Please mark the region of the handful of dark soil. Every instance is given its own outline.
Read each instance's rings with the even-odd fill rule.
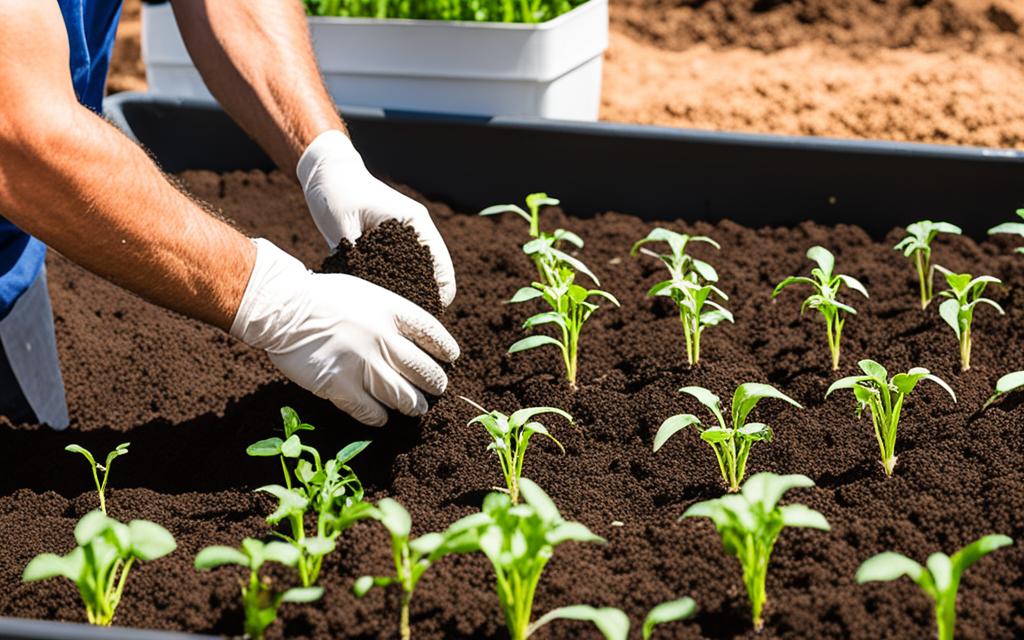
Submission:
[[[323,261],[320,270],[325,273],[344,273],[364,279],[401,295],[424,309],[436,317],[440,317],[443,311],[434,274],[432,257],[428,248],[419,244],[415,231],[409,226],[396,221],[388,221],[363,234],[355,244],[343,239],[334,252]]]

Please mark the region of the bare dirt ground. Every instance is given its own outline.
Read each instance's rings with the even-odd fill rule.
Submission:
[[[611,0],[611,42],[606,57],[601,118],[607,120],[722,130],[817,135],[1024,148],[1024,4],[1018,0]],[[109,85],[111,91],[145,89],[144,70],[139,57],[138,0],[127,0]]]

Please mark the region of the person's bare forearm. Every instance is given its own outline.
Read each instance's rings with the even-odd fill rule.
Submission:
[[[266,150],[281,169],[293,176],[299,157],[317,135],[330,129],[345,128],[323,84],[310,43],[308,28],[301,2],[297,0],[248,0],[244,2],[225,2],[221,0],[174,0],[173,4],[178,25],[190,54],[212,94],[236,121]]]
[[[83,267],[155,303],[228,330],[245,289],[255,256],[251,241],[225,223],[213,217],[171,185],[143,151],[108,124],[82,106],[70,105],[38,115],[37,122],[7,123],[7,130],[0,138],[0,212],[12,222]]]

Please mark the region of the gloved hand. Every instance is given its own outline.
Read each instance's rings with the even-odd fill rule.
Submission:
[[[423,391],[437,396],[447,387],[447,375],[432,357],[453,362],[461,353],[455,340],[434,317],[408,300],[362,279],[342,274],[313,274],[303,264],[268,241],[257,238],[255,265],[229,333],[249,345],[266,350],[272,362],[289,378],[312,393],[328,399],[359,422],[381,427],[387,420],[386,406],[408,415],[421,415],[428,407]]]
[[[417,233],[422,244],[430,250],[434,264],[434,276],[437,281],[442,304],[448,307],[456,293],[454,270],[447,247],[424,206],[392,189],[369,173],[349,138],[339,130],[329,130],[319,135],[306,149],[297,164],[297,175],[314,221],[331,249],[336,248],[342,238],[354,243],[363,233],[385,221],[393,219],[410,225]]]

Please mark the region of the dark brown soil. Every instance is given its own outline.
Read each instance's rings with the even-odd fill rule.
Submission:
[[[321,271],[328,273],[349,273],[391,289],[436,316],[441,315],[443,308],[436,287],[422,286],[433,281],[433,268],[429,249],[417,242],[417,237],[413,228],[390,220],[363,235],[355,245],[343,239],[337,248],[321,265]]]
[[[538,442],[527,456],[526,473],[549,491],[566,516],[583,522],[608,539],[608,544],[560,546],[538,590],[536,613],[570,603],[619,606],[630,614],[636,635],[646,610],[665,600],[690,594],[701,606],[695,619],[663,628],[664,638],[924,638],[933,634],[929,601],[908,581],[858,587],[852,578],[861,560],[889,548],[923,559],[935,549],[950,552],[988,532],[1024,537],[1024,445],[1020,399],[1010,398],[982,414],[978,410],[1000,374],[1024,368],[1024,259],[1009,253],[1010,243],[943,239],[934,252],[941,265],[997,275],[1009,284],[991,293],[1009,311],[1005,318],[981,309],[976,320],[975,365],[967,375],[958,373],[955,340],[934,309],[918,309],[913,268],[892,248],[900,232],[875,240],[855,226],[748,229],[731,223],[673,222],[672,229],[710,234],[723,244],[721,252],[700,252],[717,266],[737,324],[707,330],[701,367],[686,367],[674,310],[643,295],[662,273],[653,259],[628,257],[628,247],[652,226],[634,217],[610,212],[585,221],[548,210],[543,225],[577,230],[588,243],[581,255],[623,305],[599,309],[583,332],[579,391],[570,392],[550,352],[504,355],[529,310],[501,303],[534,274],[518,247],[525,231],[521,219],[457,215],[441,204],[428,204],[452,251],[460,293],[443,317],[464,349],[447,393],[421,421],[397,420],[381,431],[363,428],[276,375],[262,356],[208,328],[151,307],[52,255],[49,268],[74,425],[66,434],[25,425],[0,429],[0,615],[83,620],[73,587],[65,582],[19,583],[21,569],[36,552],[69,550],[75,520],[96,505],[86,468],[60,447],[73,440],[100,452],[127,438],[132,452],[115,462],[109,499],[113,516],[161,521],[179,538],[178,552],[134,571],[118,616],[119,624],[229,634],[240,628],[235,569],[196,573],[191,558],[205,545],[267,535],[268,500],[250,490],[279,478],[276,464],[244,456],[245,445],[276,432],[279,406],[288,403],[319,428],[313,439],[326,452],[365,436],[375,441],[354,464],[373,498],[394,495],[413,513],[415,534],[439,529],[476,509],[488,488],[502,481],[481,427],[465,425],[474,412],[457,395],[506,411],[542,403],[563,407],[576,417],[579,429],[548,421],[567,453]],[[771,382],[804,404],[804,410],[766,401],[754,415],[776,428],[776,442],[754,448],[749,470],[808,474],[819,486],[787,496],[824,512],[834,531],[786,530],[771,560],[766,633],[752,634],[738,564],[726,555],[708,521],[675,521],[689,503],[723,493],[713,456],[694,434],[679,434],[658,454],[650,452],[653,434],[664,417],[701,408],[675,391],[684,384],[700,384],[726,397],[743,381]],[[396,599],[378,592],[357,601],[349,591],[356,575],[389,570],[388,536],[377,523],[362,523],[349,532],[324,568],[325,601],[315,606],[286,605],[271,636],[303,638],[388,638],[396,636]],[[313,266],[323,259],[322,241],[302,208],[301,195],[283,175],[188,173],[186,183],[248,232],[267,237]],[[424,577],[412,605],[417,638],[505,637],[489,566],[480,555],[445,560]],[[876,358],[893,371],[925,365],[956,388],[958,405],[927,383],[910,398],[901,426],[896,476],[884,478],[869,422],[855,419],[850,396],[822,397],[836,375],[851,375],[862,357]],[[840,271],[860,277],[872,294],[846,326],[842,372],[830,373],[823,327],[815,317],[800,318],[797,291],[769,301],[774,282],[808,268],[802,253],[814,243],[834,249]],[[1024,548],[1019,544],[981,561],[964,579],[960,592],[958,637],[978,640],[1024,637]],[[588,627],[558,622],[539,638],[593,637]]]

